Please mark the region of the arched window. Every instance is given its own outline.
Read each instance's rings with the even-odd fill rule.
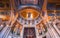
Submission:
[[[31,13],[28,13],[28,18],[31,18]]]

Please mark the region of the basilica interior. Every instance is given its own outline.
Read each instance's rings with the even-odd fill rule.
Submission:
[[[0,0],[0,38],[60,38],[60,0]]]

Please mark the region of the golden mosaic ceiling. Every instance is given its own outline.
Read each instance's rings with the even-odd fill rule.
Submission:
[[[34,19],[38,17],[39,16],[39,12],[37,10],[28,8],[29,9],[24,9],[20,11],[20,14],[23,18],[28,19],[29,18]]]

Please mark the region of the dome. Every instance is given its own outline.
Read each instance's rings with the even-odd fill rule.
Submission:
[[[28,9],[24,9],[20,11],[20,16],[25,19],[31,19],[29,20],[36,19],[39,15],[39,11],[35,9],[31,8],[26,8]]]

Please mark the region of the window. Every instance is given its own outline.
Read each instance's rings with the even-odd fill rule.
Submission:
[[[4,4],[2,3],[0,3],[0,7],[4,7]]]
[[[0,15],[9,15],[9,12],[0,12]]]
[[[38,0],[21,0],[21,3],[24,4],[38,4]]]
[[[56,10],[60,10],[60,5],[56,5]]]
[[[57,16],[60,16],[60,13],[56,13]]]
[[[31,13],[28,13],[28,18],[31,18]]]
[[[55,3],[47,3],[47,9],[52,10],[56,9]]]
[[[48,13],[48,16],[56,16],[52,13]]]
[[[19,0],[15,0],[15,5],[17,9],[19,5],[18,4]]]
[[[4,8],[3,7],[5,8],[9,8],[10,6],[10,1],[8,0],[1,0],[0,3],[0,8]],[[7,7],[5,7],[5,6],[6,6]]]
[[[10,7],[9,3],[6,3],[6,7],[10,8],[8,7]]]

